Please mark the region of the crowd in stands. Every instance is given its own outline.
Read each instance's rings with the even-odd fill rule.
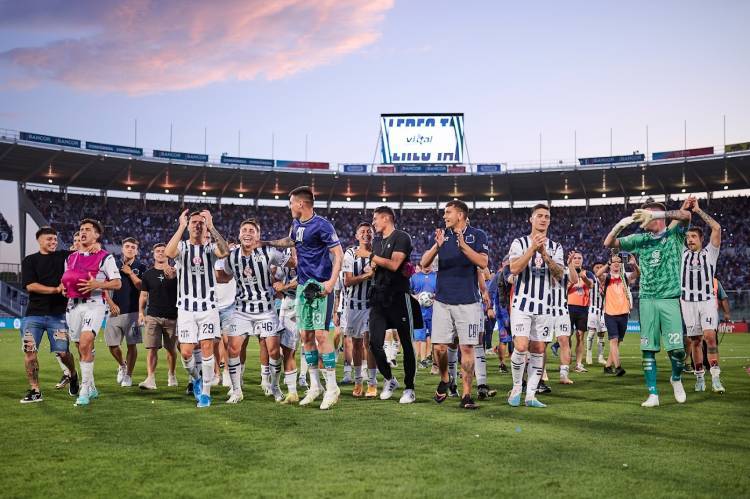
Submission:
[[[124,198],[74,194],[67,195],[46,191],[28,191],[29,195],[46,219],[60,234],[63,245],[69,246],[80,219],[90,217],[100,220],[106,226],[103,241],[110,251],[117,251],[122,238],[133,236],[141,242],[141,257],[150,261],[150,247],[157,242],[167,242],[174,233],[181,210],[177,202]],[[585,207],[553,207],[550,238],[561,243],[565,250],[577,249],[583,252],[586,266],[591,266],[597,260],[606,260],[609,254],[602,244],[603,239],[615,223],[637,206],[606,205]],[[728,289],[746,289],[750,280],[750,228],[744,219],[750,211],[750,197],[714,199],[707,205],[701,200],[702,205],[723,227],[723,240],[717,275]],[[288,208],[225,204],[221,206],[191,205],[191,209],[209,208],[214,214],[214,221],[219,231],[230,239],[235,239],[241,221],[247,218],[256,218],[261,222],[264,238],[280,238],[287,235],[291,220]],[[496,267],[507,252],[513,239],[529,231],[529,210],[525,208],[508,209],[477,209],[469,216],[472,225],[485,230],[489,235],[491,265]],[[399,211],[397,225],[413,237],[415,261],[431,244],[435,228],[443,226],[442,214],[434,209],[416,209]],[[353,209],[332,209],[317,211],[331,220],[345,245],[355,244],[353,237],[357,223],[371,219],[372,213]],[[680,202],[668,202],[668,209],[679,209]],[[694,223],[702,226],[704,222],[695,218]],[[625,234],[639,229],[634,225]]]

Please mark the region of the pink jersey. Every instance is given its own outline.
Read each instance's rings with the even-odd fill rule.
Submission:
[[[112,256],[104,250],[93,253],[74,252],[67,257],[65,271],[62,278],[62,282],[65,288],[68,297],[74,299],[103,299],[102,290],[95,290],[89,293],[81,293],[78,289],[79,280],[87,280],[92,277],[100,281],[115,279],[120,277]],[[113,275],[112,266],[114,266],[115,275]]]

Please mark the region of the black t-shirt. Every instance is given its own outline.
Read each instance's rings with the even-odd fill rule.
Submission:
[[[122,284],[120,290],[115,290],[112,294],[112,299],[118,305],[121,314],[134,313],[138,313],[138,300],[140,292],[133,283],[130,276],[121,272],[121,280]],[[133,273],[137,277],[141,279],[148,268],[139,262],[135,261],[130,266]],[[117,269],[121,269],[123,265],[123,259],[117,258]]]
[[[412,246],[411,237],[406,232],[396,229],[387,237],[373,241],[373,251],[374,255],[390,259],[394,252],[403,252],[406,256],[404,261],[397,271],[393,272],[382,267],[377,267],[374,278],[374,286],[381,290],[385,290],[395,293],[408,293],[410,288],[410,281],[409,276],[404,275],[403,271],[404,267],[409,261],[412,250]]]
[[[22,262],[22,285],[25,290],[28,284],[35,283],[51,287],[55,287],[60,285],[65,266],[65,262],[71,251],[57,251],[49,254],[43,254],[39,252],[26,256]],[[29,296],[29,302],[24,316],[36,316],[59,315],[66,313],[67,299],[61,294],[43,294],[31,292]]]
[[[142,282],[142,291],[149,293],[147,310],[146,312],[148,316],[172,319],[177,319],[177,278],[167,278],[162,270],[154,268],[150,268],[141,276]]]

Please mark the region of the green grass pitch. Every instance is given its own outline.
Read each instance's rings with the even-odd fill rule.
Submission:
[[[417,380],[417,403],[407,407],[392,401],[352,400],[349,387],[342,387],[342,398],[332,411],[278,405],[260,393],[256,344],[249,353],[244,402],[235,407],[222,403],[227,389],[214,388],[214,406],[198,411],[193,398],[183,395],[187,378],[178,363],[179,388],[166,388],[166,363],[162,353],[157,375],[158,392],[115,386],[115,365],[100,337],[97,342],[96,381],[101,394],[88,408],[76,408],[67,392],[53,390],[61,373],[44,340],[40,356],[43,403],[22,405],[18,402],[27,388],[17,331],[0,331],[1,425],[2,497],[305,497],[690,497],[750,497],[750,378],[743,368],[750,364],[750,335],[727,335],[722,344],[722,377],[727,394],[693,393],[693,375],[684,376],[689,401],[681,406],[674,401],[668,381],[669,363],[662,353],[658,358],[662,407],[646,410],[639,406],[646,396],[635,335],[627,335],[623,350],[626,377],[618,378],[603,375],[598,365],[585,374],[573,374],[574,386],[557,385],[557,359],[550,355],[549,369],[553,394],[539,396],[548,409],[509,408],[504,396],[511,384],[510,375],[498,375],[495,357],[488,362],[490,384],[500,392],[476,411],[460,411],[457,398],[438,406],[430,399],[438,379],[419,369]],[[141,351],[133,383],[145,377],[145,351]]]

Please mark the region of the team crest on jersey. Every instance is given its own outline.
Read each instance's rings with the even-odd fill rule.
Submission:
[[[245,276],[250,277],[254,275],[254,271],[252,267],[248,266],[244,268],[243,273]]]
[[[544,261],[542,257],[539,253],[536,253],[534,263],[535,267],[539,268],[543,267]]]
[[[467,244],[471,244],[475,242],[475,236],[472,234],[470,234],[465,237],[465,241]]]
[[[200,256],[195,256],[194,258],[193,256],[192,263],[195,265],[200,265],[202,262],[202,260]]]
[[[656,250],[652,252],[651,261],[651,266],[654,267],[659,266],[661,262],[661,254],[660,250]]]

